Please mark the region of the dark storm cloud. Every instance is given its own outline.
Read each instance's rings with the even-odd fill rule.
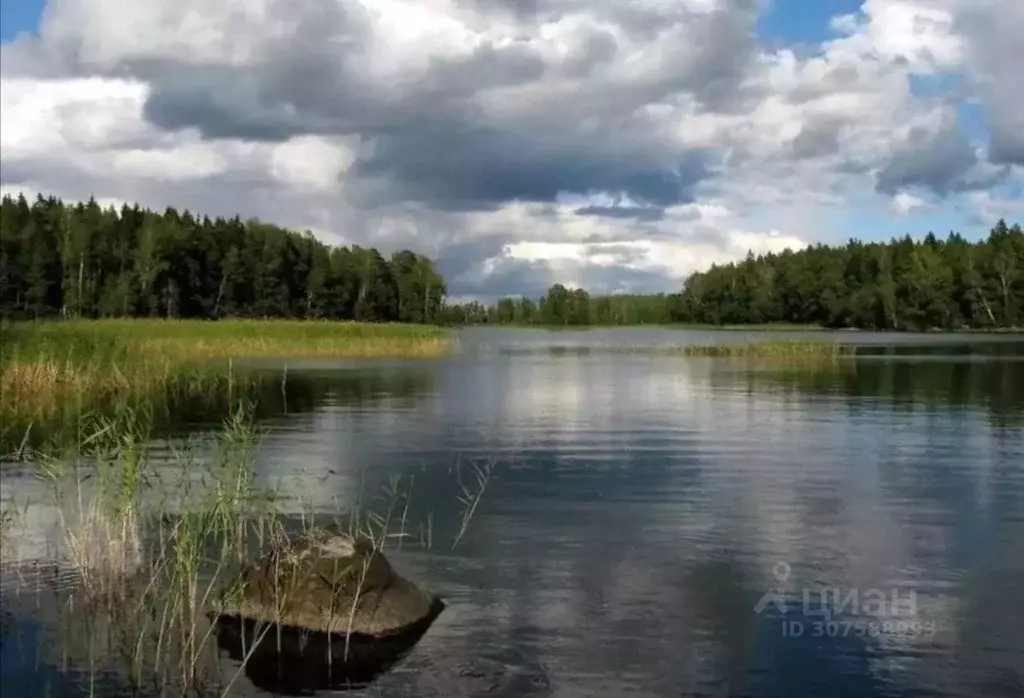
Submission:
[[[1021,130],[993,130],[990,146],[990,158],[995,163],[1013,165],[1024,167],[1024,125]]]
[[[561,192],[607,191],[627,194],[638,200],[662,206],[691,201],[693,187],[708,174],[702,153],[680,153],[677,163],[664,164],[664,154],[650,155],[651,145],[628,137],[618,142],[603,142],[573,134],[574,122],[559,123],[557,114],[548,116],[549,126],[532,124],[522,130],[493,126],[456,107],[460,96],[485,84],[513,84],[540,79],[545,66],[528,48],[494,50],[486,47],[461,62],[436,63],[432,78],[417,87],[418,92],[393,97],[374,95],[354,83],[350,89],[309,94],[298,76],[304,69],[280,64],[270,73],[232,68],[210,69],[202,73],[176,74],[157,83],[143,110],[147,119],[167,131],[197,126],[204,137],[275,141],[302,134],[357,133],[370,141],[349,174],[388,181],[388,187],[354,184],[351,191],[362,193],[360,204],[373,205],[403,200],[421,201],[444,210],[487,210],[510,200],[551,201]],[[304,104],[306,109],[295,110],[295,103]]]
[[[38,177],[52,173],[41,171],[39,167],[32,162],[4,159],[0,161],[0,184],[9,185],[18,185],[30,183]]]
[[[176,78],[155,88],[144,104],[143,115],[149,122],[162,129],[173,131],[196,126],[205,139],[239,138],[246,140],[279,142],[293,136],[317,131],[308,116],[299,116],[289,113],[285,107],[262,104],[253,99],[255,94],[246,83],[252,81],[251,76],[241,71],[209,69],[209,71],[182,79]]]
[[[1021,79],[1021,35],[1024,31],[1024,2],[1004,2],[997,14],[988,3],[967,3],[955,21],[955,28],[968,38],[968,53],[973,64],[973,73],[967,77],[973,81],[982,105],[991,134],[989,157],[993,163],[1024,167],[1024,92],[1019,87]]]
[[[805,124],[791,144],[791,151],[793,156],[798,159],[812,158],[819,157],[839,152],[839,140],[840,124],[833,122],[821,122]]]
[[[712,225],[704,224],[693,226],[687,231],[684,241],[717,249],[723,249],[728,247],[729,243],[729,234],[721,229]]]
[[[328,31],[318,26],[301,40],[289,40],[268,50],[265,58],[252,65],[210,65],[197,70],[166,59],[133,60],[123,69],[147,81],[152,89],[144,108],[145,119],[165,130],[196,128],[206,139],[233,138],[277,141],[304,134],[333,135],[357,134],[367,138],[395,133],[416,131],[421,123],[432,124],[445,119],[456,129],[478,123],[486,129],[487,121],[471,101],[482,91],[542,84],[549,68],[536,48],[524,41],[498,46],[488,42],[459,57],[432,57],[424,74],[386,84],[375,83],[362,73],[358,57],[337,51]],[[615,55],[615,40],[606,31],[589,32],[558,70],[580,76]],[[555,130],[576,127],[572,115],[546,114],[541,129]],[[354,38],[343,45],[361,46],[362,41]],[[306,23],[300,23],[297,31],[301,33]]]
[[[431,93],[458,96],[472,94],[484,86],[492,88],[513,86],[540,80],[544,75],[547,66],[538,51],[523,40],[499,48],[488,42],[465,56],[432,59],[427,84]]]
[[[414,200],[438,210],[491,210],[511,201],[551,202],[562,192],[622,194],[658,208],[692,201],[694,187],[710,175],[703,154],[687,152],[672,144],[640,107],[686,92],[707,106],[730,108],[742,105],[740,85],[756,57],[757,0],[734,0],[711,12],[698,12],[677,4],[595,6],[575,0],[518,0],[508,3],[466,0],[464,21],[472,28],[483,29],[496,12],[517,18],[523,40],[483,43],[463,55],[437,54],[419,67],[384,79],[372,77],[381,44],[371,13],[356,1],[312,0],[299,4],[276,0],[269,3],[268,23],[281,29],[270,34],[257,25],[252,52],[246,59],[219,62],[159,51],[127,51],[111,64],[87,64],[84,39],[63,28],[50,51],[71,73],[83,71],[144,80],[150,88],[142,113],[147,121],[165,131],[196,130],[205,138],[275,142],[302,135],[357,135],[364,143],[350,172],[346,193],[357,205],[374,206]],[[571,10],[593,18],[568,27],[565,53],[544,55],[535,42],[540,22],[559,19]],[[647,52],[644,74],[622,78],[620,42],[600,23],[611,23],[624,40]],[[242,20],[230,29],[243,37],[248,28]],[[647,210],[639,216],[652,221],[657,214]],[[24,46],[23,56],[40,48]],[[595,210],[584,214],[619,215]],[[433,48],[425,37],[424,53]]]
[[[360,14],[348,12],[331,2],[332,10],[322,9],[308,16],[304,5],[291,33],[271,42],[260,60],[252,64],[190,66],[184,61],[131,59],[118,69],[148,82],[152,88],[143,112],[148,121],[168,131],[195,127],[204,137],[282,140],[301,134],[339,135],[358,134],[368,138],[398,130],[414,131],[422,121],[448,120],[470,124],[482,119],[471,100],[482,91],[542,84],[550,68],[537,49],[525,40],[502,45],[483,43],[465,55],[430,58],[424,71],[379,84],[363,72],[368,66],[366,44],[373,31]],[[592,66],[615,56],[615,39],[605,31],[590,31],[558,70],[576,75],[586,74]],[[547,126],[574,125],[571,114],[554,115]]]
[[[953,124],[935,135],[924,128],[913,128],[902,148],[894,152],[887,164],[877,175],[876,189],[890,195],[903,188],[918,186],[926,188],[943,197],[951,193],[968,188],[967,179],[968,173],[978,162],[978,157],[968,140]]]
[[[594,216],[621,219],[629,219],[647,221],[656,221],[664,218],[664,209],[659,207],[632,207],[610,206],[587,206],[576,209],[574,214],[584,216]]]
[[[551,7],[554,3],[549,0],[461,0],[460,4],[487,15],[502,14],[510,15],[522,19],[537,19],[542,12],[551,13]]]
[[[613,60],[617,53],[618,47],[614,36],[606,31],[600,30],[588,34],[581,42],[580,46],[570,51],[561,67],[564,74],[574,77],[583,77],[589,75],[596,67]]]
[[[379,136],[372,151],[358,160],[351,171],[360,178],[385,178],[390,186],[361,197],[364,204],[388,203],[374,197],[431,202],[463,203],[474,209],[476,205],[512,201],[552,202],[561,193],[617,192],[646,205],[664,206],[693,201],[693,188],[709,173],[703,153],[684,154],[677,163],[665,163],[653,155],[615,145],[572,140],[564,136],[512,131],[442,121],[420,124],[415,128]],[[360,189],[358,181],[353,187],[358,197]]]
[[[477,272],[480,266],[485,260],[503,255],[506,244],[506,240],[492,237],[475,240],[463,240],[451,242],[445,246],[442,252],[436,261],[439,271],[446,277],[458,277]]]
[[[281,0],[271,4],[270,15],[286,29],[270,40],[255,63],[238,65],[216,64],[190,65],[186,55],[178,59],[131,58],[123,61],[117,70],[146,81],[152,87],[143,110],[146,120],[167,131],[195,127],[206,139],[232,138],[277,141],[304,134],[350,133],[374,126],[387,126],[384,114],[392,114],[391,123],[402,116],[399,105],[388,105],[362,76],[358,60],[373,32],[368,17],[350,4],[323,0],[304,2],[300,11]]]
[[[660,271],[618,267],[599,266],[594,265],[583,268],[580,284],[592,294],[635,293],[664,293],[676,291],[682,283]]]
[[[1006,104],[1000,103],[990,119],[990,125],[991,137],[989,147],[989,158],[994,164],[1014,165],[1024,168],[1024,97],[1018,89],[1015,95],[1007,95],[1003,100]],[[1015,106],[1008,103],[1015,99],[1020,103]]]
[[[553,276],[550,266],[544,262],[512,258],[506,253],[504,240],[485,239],[480,241],[459,242],[445,246],[434,265],[445,279],[449,295],[455,297],[472,297],[488,300],[522,293],[530,297],[543,294],[552,282]],[[483,268],[489,262],[489,271]]]
[[[727,10],[717,10],[710,15],[701,31],[695,34],[696,43],[691,49],[699,57],[692,65],[689,71],[699,79],[687,86],[707,107],[724,111],[742,109],[747,102],[740,88],[743,79],[756,56],[758,49],[756,33],[757,9],[755,0],[733,0]]]
[[[4,69],[62,75],[99,74],[143,79],[151,88],[144,112],[148,121],[168,131],[193,128],[206,137],[277,141],[304,134],[356,134],[379,145],[360,156],[353,173],[395,178],[394,194],[385,194],[385,183],[351,188],[372,203],[409,197],[441,210],[487,210],[515,198],[547,202],[555,191],[583,192],[616,187],[659,205],[686,202],[694,180],[711,176],[700,168],[665,166],[664,156],[685,160],[687,153],[673,153],[671,142],[636,141],[637,109],[649,104],[670,103],[677,93],[692,97],[705,109],[737,113],[765,95],[766,85],[747,80],[758,57],[757,21],[763,1],[723,0],[713,11],[697,11],[682,3],[593,3],[576,0],[461,0],[462,20],[473,30],[487,29],[496,17],[520,23],[510,43],[485,43],[462,56],[435,57],[423,68],[377,81],[368,75],[380,45],[371,11],[349,0],[269,1],[264,18],[239,13],[239,22],[221,25],[223,12],[212,13],[227,38],[259,36],[250,55],[224,64],[137,47],[115,56],[112,63],[90,63],[89,37],[77,35],[67,23],[43,42],[28,36],[2,48]],[[957,176],[978,161],[962,138],[941,138],[936,148],[911,145],[884,164],[877,183],[881,192],[918,184],[943,193],[967,186]],[[976,61],[1000,84],[1012,84],[1018,32],[1008,31],[1024,14],[1008,5],[1006,12],[963,11],[956,26],[971,39]],[[994,163],[1024,164],[1024,109],[1019,90],[1003,89],[987,96],[992,132],[990,156]],[[562,56],[546,55],[526,39],[537,37],[539,25],[571,15],[583,16]],[[839,134],[831,125],[808,126],[791,144],[791,155],[804,159],[837,150]],[[822,81],[822,89],[846,89],[865,78],[854,65],[841,65]],[[614,78],[626,55],[647,46],[643,72],[624,79]],[[483,109],[481,99],[506,88],[513,113]],[[185,10],[167,9],[169,31],[185,17]],[[588,141],[575,133],[582,121],[597,122]],[[579,78],[563,90],[552,90],[553,80]],[[788,97],[798,103],[804,98],[796,91]],[[809,88],[806,100],[821,96]],[[595,210],[583,214],[619,215]],[[281,28],[268,35],[265,25]],[[468,152],[484,145],[480,156]],[[601,26],[614,25],[615,35]]]

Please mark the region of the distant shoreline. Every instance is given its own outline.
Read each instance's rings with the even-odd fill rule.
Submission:
[[[531,329],[557,331],[575,331],[619,329],[624,330],[641,328],[671,330],[719,331],[810,332],[832,332],[886,334],[1024,334],[1024,327],[996,328],[927,329],[923,330],[909,329],[880,329],[849,327],[827,327],[815,325],[784,324],[778,323],[739,325],[715,325],[695,323],[637,324],[600,324],[578,325],[478,323],[467,323],[448,326],[455,329],[476,327],[526,330]]]

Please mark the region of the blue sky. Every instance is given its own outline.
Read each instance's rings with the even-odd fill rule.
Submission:
[[[21,32],[37,32],[43,8],[45,4],[44,0],[4,0],[0,5],[0,40],[8,42]]]
[[[889,212],[851,207],[847,212],[830,217],[827,223],[832,229],[825,235],[832,241],[840,242],[851,237],[866,239],[885,239],[910,233],[916,237],[931,231],[941,236],[954,229],[974,238],[985,234],[963,209],[962,201],[954,200],[947,205],[906,219],[893,218]],[[758,32],[764,44],[771,46],[814,45],[833,38],[838,34],[830,26],[834,17],[857,13],[861,7],[861,0],[773,0],[769,11],[763,15],[758,23]],[[941,98],[950,96],[965,87],[961,76],[935,75],[931,76],[911,76],[911,90],[923,97]],[[973,142],[984,143],[988,138],[983,112],[976,104],[960,102],[957,107],[961,128]]]
[[[759,35],[769,44],[780,43],[786,45],[797,43],[813,44],[834,36],[834,32],[830,28],[830,23],[833,17],[857,12],[862,4],[857,0],[772,0],[770,10],[762,16],[758,24]]]

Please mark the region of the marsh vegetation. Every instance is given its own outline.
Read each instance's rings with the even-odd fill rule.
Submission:
[[[416,547],[429,552],[435,544],[431,515],[419,522],[409,515],[414,493],[413,478],[392,477],[383,491],[367,493],[354,508],[339,503],[330,516],[313,512],[285,515],[274,487],[258,484],[253,466],[261,435],[250,405],[239,401],[218,432],[205,441],[201,456],[193,442],[176,445],[174,460],[155,462],[148,453],[149,435],[145,415],[126,410],[116,417],[96,421],[75,450],[57,456],[30,451],[24,463],[46,482],[63,534],[51,573],[35,564],[25,566],[18,554],[19,514],[12,506],[3,512],[3,574],[18,595],[34,596],[58,615],[61,636],[57,644],[65,663],[87,668],[91,681],[113,681],[128,695],[165,696],[222,696],[246,673],[248,660],[259,651],[262,663],[274,655],[274,641],[279,642],[283,625],[266,618],[250,625],[231,655],[237,660],[224,665],[223,609],[244,590],[238,586],[246,565],[284,547],[296,536],[341,535],[370,545],[368,560],[394,547]],[[458,540],[469,523],[494,469],[494,461],[467,463],[466,484],[452,494],[462,502]],[[275,585],[269,607],[283,614],[301,588]],[[347,683],[346,653],[333,667],[333,688]]]
[[[736,344],[699,345],[680,347],[679,352],[684,356],[701,357],[760,359],[828,359],[855,355],[857,350],[855,346],[836,342],[791,340],[774,340],[770,341]]]
[[[234,360],[260,358],[394,358],[431,359],[446,355],[452,348],[452,338],[443,330],[435,326],[307,321],[226,320],[213,322],[176,320],[111,319],[94,320],[22,322],[4,324],[0,346],[0,392],[4,397],[0,411],[0,441],[9,448],[26,440],[32,442],[38,432],[77,431],[77,425],[89,412],[116,413],[128,407],[143,409],[165,406],[199,396],[244,396],[253,386],[254,377],[234,364]]]
[[[683,344],[669,343],[646,343],[632,344],[621,342],[565,344],[552,343],[536,347],[527,345],[523,346],[499,347],[498,352],[505,354],[529,354],[539,352],[554,356],[571,355],[612,354],[758,360],[781,360],[806,361],[856,356],[858,349],[855,345],[829,341],[777,339],[763,341]]]

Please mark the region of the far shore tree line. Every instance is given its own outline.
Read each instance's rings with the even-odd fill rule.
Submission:
[[[690,275],[677,293],[597,296],[555,283],[541,299],[505,298],[492,305],[447,303],[447,284],[427,257],[405,249],[386,258],[375,248],[328,246],[308,232],[300,233],[255,220],[214,218],[168,208],[162,214],[135,206],[101,207],[95,200],[73,204],[40,195],[33,201],[7,195],[0,203],[0,318],[17,319],[54,317],[295,318],[420,323],[573,326],[693,323],[716,325],[779,323],[892,330],[992,329],[1024,326],[1024,230],[1000,220],[984,239],[972,243],[955,232],[943,240],[930,233],[918,242],[907,236],[887,242],[851,241],[844,246],[815,245],[801,250],[754,256]]]
[[[309,233],[298,233],[254,220],[201,217],[171,208],[161,213],[125,205],[119,210],[101,207],[95,200],[71,205],[41,194],[31,205],[24,197],[4,197],[0,205],[0,316],[13,319],[56,317],[281,318],[293,318],[436,323],[446,295],[445,283],[428,258],[410,251],[400,251],[386,258],[375,248],[328,246]]]
[[[844,246],[816,245],[800,250],[746,257],[743,261],[721,265],[691,275],[677,294],[592,296],[585,291],[554,284],[541,299],[505,298],[490,306],[474,303],[446,307],[445,314],[452,323],[567,326],[657,324],[675,323],[729,325],[780,323],[828,327],[907,331],[1018,328],[1024,326],[1024,233],[1019,224],[1009,226],[1001,219],[983,240],[971,243],[955,232],[943,240],[930,233],[920,242],[907,236],[887,242],[851,241]]]

